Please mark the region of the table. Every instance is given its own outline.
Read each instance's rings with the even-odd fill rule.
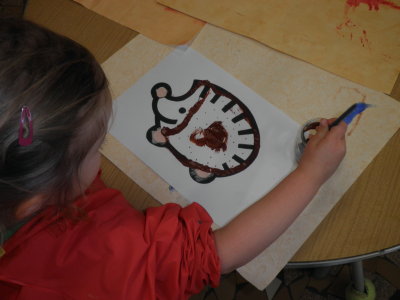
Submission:
[[[297,265],[339,260],[377,252],[394,247],[400,244],[400,176],[400,130],[398,130],[384,148],[352,186],[310,237],[292,258],[291,263]],[[93,53],[100,63],[104,61],[130,40],[135,37],[137,33],[96,14],[70,0],[29,0],[25,13],[25,18],[38,23],[54,31],[65,35],[84,45]],[[112,164],[106,157],[102,158],[103,179],[108,186],[121,190],[130,203],[136,208],[141,210],[147,207],[160,205],[157,201]],[[400,101],[400,75],[390,95]]]

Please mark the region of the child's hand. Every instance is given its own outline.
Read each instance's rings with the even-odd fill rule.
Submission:
[[[331,130],[328,129],[328,124],[331,124],[335,119],[328,120],[324,119],[321,119],[320,124],[316,129],[317,133],[310,138],[299,163],[298,169],[302,171],[306,176],[310,176],[311,179],[321,185],[334,173],[342,160],[346,152],[345,134],[347,129],[346,123],[342,122],[338,125],[331,128]]]
[[[245,264],[267,247],[283,233],[313,198],[321,186],[334,172],[342,160],[346,152],[345,133],[348,126],[343,122],[329,130],[328,126],[333,120],[322,119],[315,135],[311,137],[306,147],[297,169],[291,173],[261,199],[246,209],[225,226],[215,231],[215,238],[217,250],[221,261],[221,269],[225,273]]]

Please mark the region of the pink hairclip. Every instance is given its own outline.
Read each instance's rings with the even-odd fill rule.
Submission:
[[[23,146],[27,146],[31,144],[32,144],[33,136],[33,125],[32,118],[30,110],[27,106],[23,106],[21,109],[20,121],[19,126],[19,140],[18,138],[19,145]]]

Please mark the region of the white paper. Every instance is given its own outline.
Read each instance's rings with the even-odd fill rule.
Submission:
[[[281,111],[212,62],[192,49],[183,52],[177,49],[141,78],[119,98],[114,101],[115,117],[110,133],[156,172],[190,202],[198,202],[208,211],[217,225],[222,226],[247,207],[259,199],[269,191],[295,167],[295,140],[300,126]],[[260,138],[260,147],[257,157],[246,169],[233,175],[222,177],[217,177],[209,183],[197,183],[189,174],[189,168],[181,164],[167,148],[154,146],[146,137],[148,130],[155,125],[155,116],[152,105],[153,99],[151,92],[153,86],[161,82],[170,85],[174,98],[183,95],[189,91],[195,80],[205,80],[228,91],[241,101],[251,113],[258,127]],[[232,122],[232,118],[242,111],[237,104],[224,112],[222,110],[231,100],[227,97],[221,96],[212,106],[209,102],[215,94],[211,88],[204,103],[190,120],[188,126],[178,134],[169,136],[169,142],[184,156],[213,167],[219,167],[224,162],[232,168],[236,162],[228,159],[235,155],[244,158],[251,154],[252,149],[238,149],[237,144],[254,144],[254,134],[240,135],[234,134],[242,129],[253,127],[244,121]],[[215,151],[206,146],[199,146],[189,140],[189,135],[199,128],[204,129],[215,121],[221,122],[229,134],[226,144],[227,149]],[[202,88],[198,88],[187,100],[176,102],[160,98],[156,106],[163,116],[178,120],[177,124],[171,125],[161,122],[161,127],[175,127],[185,119],[187,113],[199,99]]]

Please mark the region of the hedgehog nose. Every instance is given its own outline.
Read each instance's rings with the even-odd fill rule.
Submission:
[[[163,98],[166,97],[167,93],[168,93],[167,89],[164,87],[160,87],[156,89],[156,94],[159,98]]]

